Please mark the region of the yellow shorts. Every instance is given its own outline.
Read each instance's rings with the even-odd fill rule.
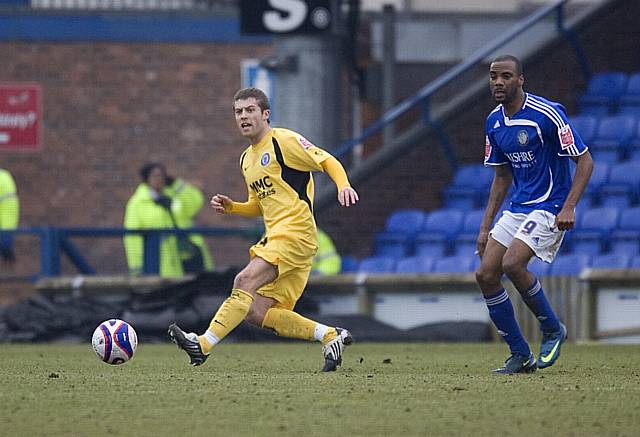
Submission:
[[[304,291],[310,274],[312,261],[316,251],[317,247],[289,239],[281,238],[263,239],[250,248],[251,257],[257,256],[278,267],[278,277],[270,283],[257,290],[257,294],[274,299],[279,303],[275,306],[292,310]]]

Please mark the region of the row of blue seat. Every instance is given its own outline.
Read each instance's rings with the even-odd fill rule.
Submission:
[[[425,256],[406,257],[398,259],[391,257],[377,256],[366,258],[355,264],[350,261],[343,266],[343,272],[348,273],[389,274],[387,273],[408,274],[435,273],[463,273],[476,271],[480,261],[477,256],[465,255],[458,255],[440,258]],[[537,276],[554,276],[577,275],[585,268],[604,269],[615,269],[640,268],[640,256],[632,256],[621,254],[590,255],[581,253],[575,254],[559,255],[552,264],[545,263],[535,258],[528,268]]]
[[[575,115],[569,119],[575,130],[587,145],[595,161],[613,163],[629,160],[640,159],[640,105],[636,114],[621,114],[601,117],[590,114]]]
[[[602,115],[619,111],[624,111],[628,108],[633,108],[640,107],[640,72],[628,74],[621,72],[604,72],[593,75],[587,84],[586,90],[578,97],[577,102],[581,112]]]
[[[404,210],[394,212],[389,218],[384,230],[376,235],[374,255],[398,258],[412,255],[427,256],[466,255],[473,254],[479,229],[485,212],[479,209],[466,212],[455,209],[443,209],[427,213],[420,210]],[[585,205],[580,205],[577,211],[577,223],[575,229],[566,234],[563,252],[583,252],[590,255],[610,252],[631,255],[640,255],[640,207],[630,208],[605,207],[591,208]]]

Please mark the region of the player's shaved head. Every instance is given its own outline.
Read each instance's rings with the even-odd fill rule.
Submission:
[[[501,55],[493,59],[492,64],[494,63],[501,62],[513,62],[515,66],[515,73],[518,75],[523,75],[523,68],[520,59],[512,55]]]

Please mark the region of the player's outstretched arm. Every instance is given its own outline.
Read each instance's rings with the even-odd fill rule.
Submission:
[[[212,197],[210,204],[212,208],[217,212],[223,214],[234,214],[246,217],[253,217],[260,216],[262,213],[257,200],[251,196],[249,198],[247,202],[241,203],[236,202],[226,195],[217,194]]]
[[[334,157],[331,156],[321,163],[323,169],[335,183],[338,190],[338,201],[342,206],[347,207],[353,205],[359,201],[359,197],[356,191],[351,187],[345,170],[341,163]]]

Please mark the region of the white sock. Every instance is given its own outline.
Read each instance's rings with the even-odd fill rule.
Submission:
[[[203,336],[208,343],[212,346],[216,345],[220,340],[218,338],[212,331],[208,330],[203,334]]]
[[[325,325],[318,323],[316,323],[316,325],[314,329],[314,339],[320,342],[322,342],[323,339],[325,334],[326,334],[329,329],[329,327]]]

